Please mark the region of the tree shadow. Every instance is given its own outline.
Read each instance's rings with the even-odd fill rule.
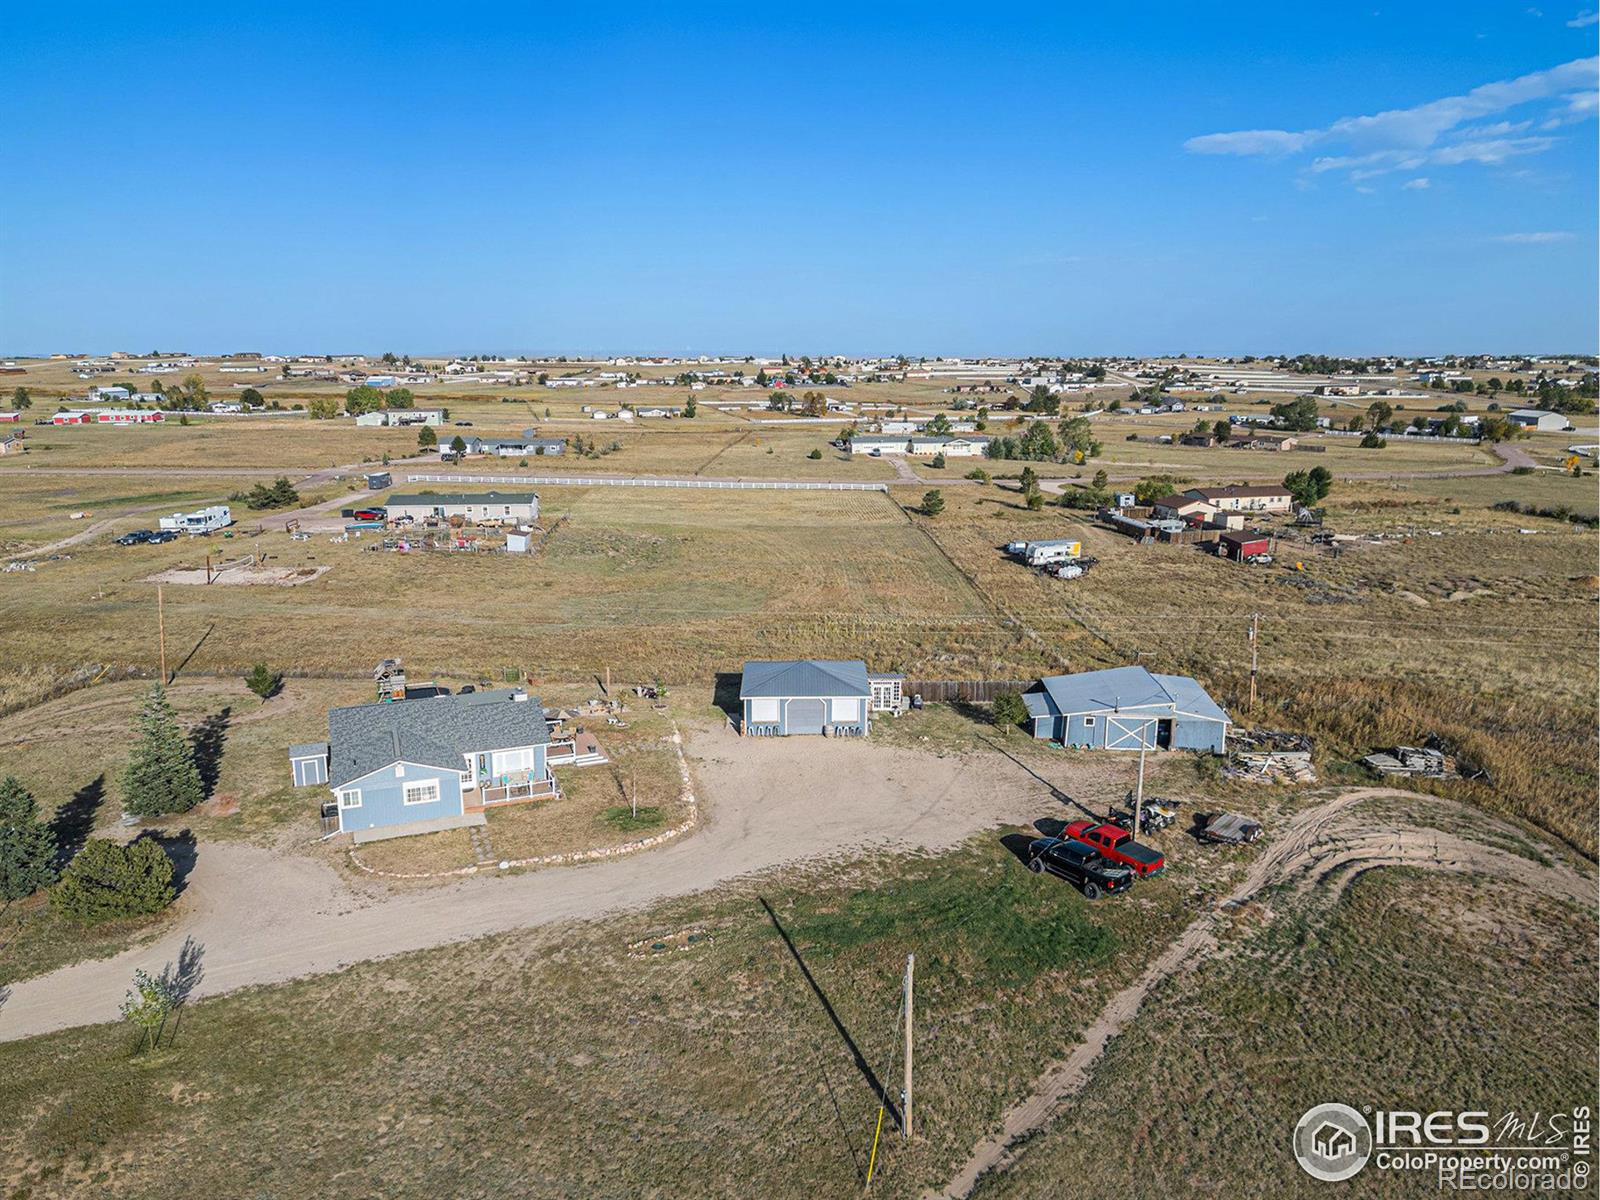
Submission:
[[[83,846],[94,828],[98,812],[105,798],[106,788],[105,775],[101,774],[75,792],[72,797],[58,808],[48,823],[57,843],[56,864],[58,869],[65,867]]]
[[[875,1097],[885,1108],[897,1127],[903,1127],[903,1119],[897,1105],[878,1078],[849,1031],[842,1022],[827,995],[820,986],[803,959],[788,932],[780,921],[770,903],[763,897],[758,897],[759,901],[798,967],[800,972],[850,1053],[856,1067]]]
[[[187,1001],[204,976],[202,961],[205,946],[189,935],[181,948],[176,962],[168,962],[158,977],[158,984],[171,1001],[172,1030],[167,1040],[169,1048],[175,1043],[181,1028]],[[157,1031],[156,1042],[158,1047],[167,1022],[163,1020],[161,1029]]]
[[[1058,818],[1041,818],[1034,821],[1034,827],[1040,836],[1058,838],[1063,837],[1067,822]]]
[[[202,961],[204,954],[204,944],[198,942],[191,936],[186,938],[176,961],[167,963],[159,977],[159,981],[178,1006],[184,1004],[205,975]]]
[[[147,838],[155,841],[167,855],[174,865],[173,884],[175,897],[182,894],[196,861],[198,852],[197,840],[190,830],[185,829],[173,834],[157,833],[153,831],[146,831],[140,835],[140,839]]]
[[[191,743],[195,764],[200,776],[205,794],[209,798],[214,791],[220,776],[222,758],[231,719],[231,706],[226,706],[218,712],[200,722],[191,733]]]

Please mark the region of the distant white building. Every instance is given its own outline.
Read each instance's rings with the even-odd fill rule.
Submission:
[[[1533,409],[1522,409],[1510,412],[1506,417],[1509,422],[1519,427],[1539,431],[1569,431],[1572,427],[1565,414]]]

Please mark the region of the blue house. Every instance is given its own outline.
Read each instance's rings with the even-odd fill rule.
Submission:
[[[867,736],[874,691],[865,664],[859,660],[800,660],[796,661],[752,661],[744,663],[740,692],[742,715],[741,731],[748,736],[783,736],[797,734],[826,734],[834,736]]]
[[[1043,678],[1023,696],[1033,737],[1079,748],[1121,750],[1188,749],[1223,754],[1230,717],[1194,679],[1185,676],[1153,674],[1140,665]]]
[[[367,704],[330,710],[328,743],[293,746],[290,757],[296,784],[323,783],[334,797],[323,811],[336,832],[354,833],[357,842],[481,824],[486,807],[560,794],[548,765],[549,727],[541,701],[516,688]]]

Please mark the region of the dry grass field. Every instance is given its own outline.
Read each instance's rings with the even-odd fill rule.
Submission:
[[[1361,875],[1330,911],[1297,911],[1240,936],[1228,953],[1173,981],[1152,1000],[1148,1020],[1112,1044],[1085,1093],[1053,1114],[1051,1126],[1028,1145],[1014,1167],[977,1188],[975,1200],[1033,1200],[1058,1195],[1057,1180],[1074,1178],[1091,1194],[1149,1194],[1308,1198],[1327,1195],[1327,1187],[1302,1172],[1287,1152],[1288,1134],[1304,1110],[1330,1100],[1377,1106],[1421,1096],[1431,1108],[1544,1114],[1594,1103],[1594,932],[1559,903],[1490,882],[1390,869]],[[1344,1188],[1360,1197],[1412,1197],[1437,1187],[1428,1173],[1386,1172],[1369,1167]]]

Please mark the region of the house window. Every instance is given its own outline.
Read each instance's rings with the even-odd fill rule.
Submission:
[[[361,807],[362,797],[360,789],[343,789],[338,792],[338,800],[340,809],[348,809]]]
[[[1084,725],[1086,728],[1095,726],[1096,722],[1096,716],[1084,716]]]
[[[424,804],[438,801],[440,797],[439,783],[435,780],[429,780],[405,785],[403,800],[406,805]]]

